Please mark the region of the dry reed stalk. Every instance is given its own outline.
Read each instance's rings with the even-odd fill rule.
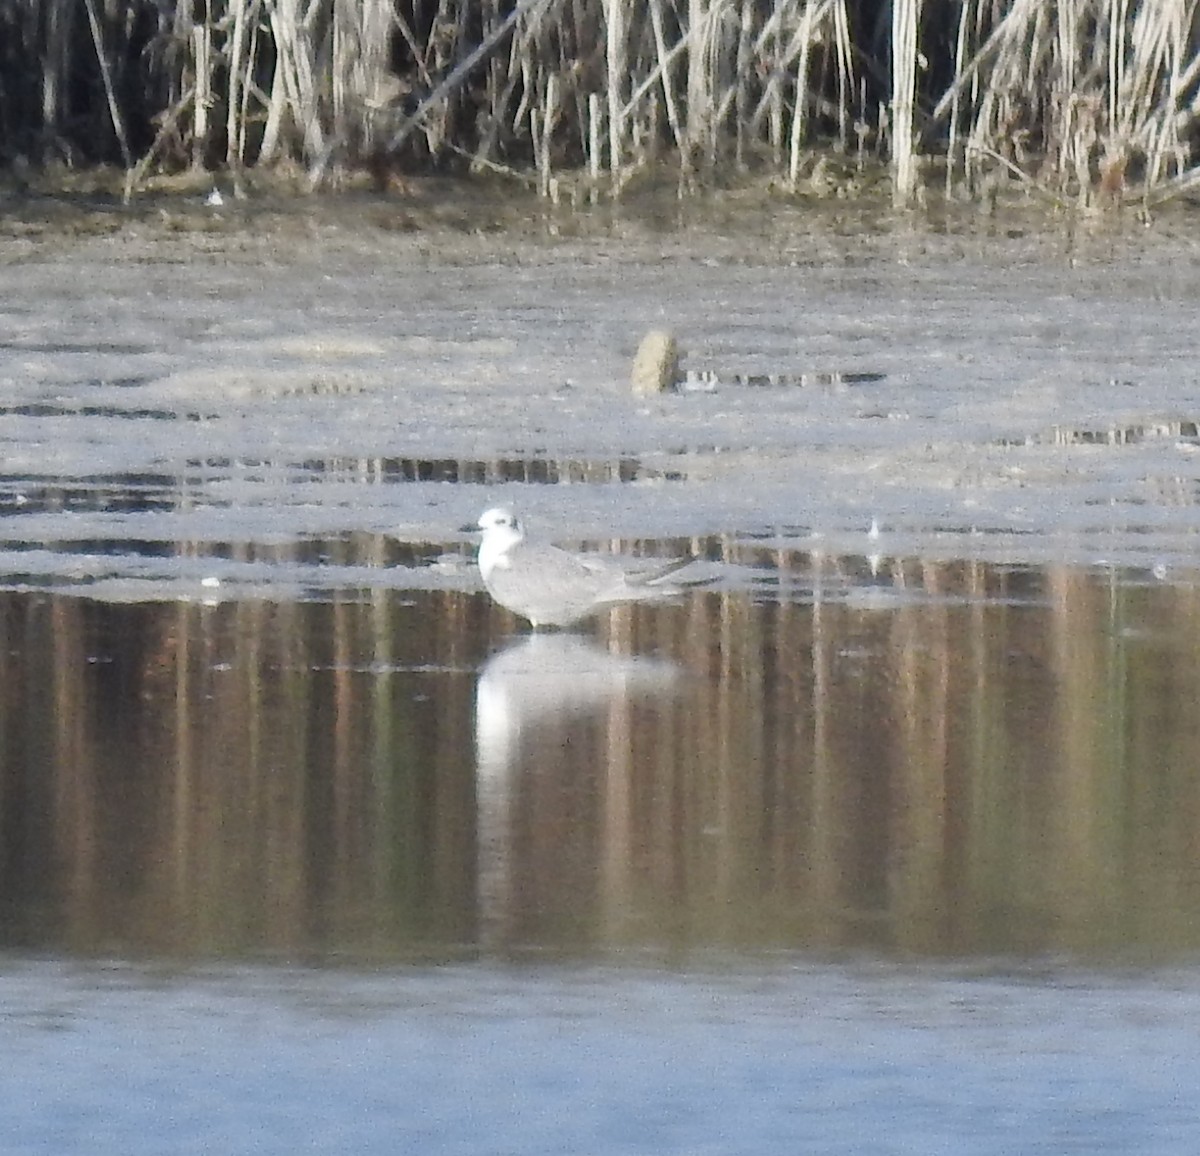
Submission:
[[[149,153],[134,166],[129,143],[136,138],[129,99],[134,51],[142,52],[134,18],[146,0],[0,0],[0,149],[18,156],[29,139],[70,161],[86,135],[109,126],[129,172],[129,188],[141,181],[151,160],[165,160],[167,132],[177,135],[193,165],[212,161],[212,143],[223,133],[224,162],[234,170],[292,155],[314,160],[318,175],[331,157],[356,151],[370,155],[383,126],[386,91],[426,90],[417,112],[389,128],[379,144],[400,151],[416,131],[433,155],[439,150],[470,156],[474,168],[519,149],[526,177],[545,189],[545,164],[573,151],[584,158],[593,189],[607,167],[617,190],[633,169],[665,143],[678,149],[685,178],[696,166],[711,169],[726,150],[736,165],[764,144],[794,186],[814,123],[834,124],[846,147],[856,99],[848,0],[158,0],[158,36],[138,60],[157,134]],[[1032,187],[1027,158],[1037,154],[1045,178],[1087,202],[1099,191],[1122,194],[1128,178],[1140,180],[1141,195],[1187,188],[1192,139],[1200,113],[1200,0],[960,0],[944,30],[955,79],[936,98],[933,120],[948,120],[948,189],[959,170],[970,180],[981,162],[1018,170]],[[916,187],[919,0],[894,3],[891,122],[897,198],[906,199]],[[106,99],[72,122],[78,92],[102,82]],[[390,38],[402,47],[404,75],[390,76]],[[12,64],[23,52],[37,67],[16,76]],[[483,84],[469,82],[486,62]]]
[[[798,38],[800,42],[800,50],[796,58],[795,97],[790,139],[788,180],[790,188],[795,191],[798,181],[802,143],[804,139],[808,98],[809,65],[812,40],[811,24],[815,16],[814,9],[816,5],[810,3],[805,6]]]
[[[676,148],[682,148],[684,143],[682,123],[670,77],[670,64],[676,54],[686,46],[686,42],[682,41],[669,51],[666,46],[663,24],[662,0],[650,0],[649,9],[655,49],[656,66],[650,75],[661,84],[668,122],[672,132]]]
[[[265,27],[261,11],[263,0],[253,0],[248,20],[250,30],[244,81],[240,89],[241,96],[237,129],[236,157],[239,168],[246,163],[247,147],[247,133],[251,118],[250,109],[252,96],[265,109],[267,104],[265,96],[258,87],[254,76],[255,62],[259,59],[260,41]]]
[[[1124,58],[1125,48],[1124,28],[1128,15],[1128,0],[1108,0],[1108,51],[1107,55],[1108,75],[1107,97],[1108,109],[1108,124],[1115,124],[1119,112],[1118,97],[1125,68]]]
[[[550,197],[552,186],[552,142],[554,127],[557,116],[558,92],[558,75],[551,72],[546,81],[541,130],[541,154],[538,160],[539,184],[539,194],[544,197]]]
[[[1186,30],[1197,26],[1198,4],[1180,4],[1175,5],[1173,16],[1170,76],[1167,83],[1167,97],[1160,118],[1160,127],[1149,146],[1149,178],[1146,184],[1156,184],[1167,179],[1168,162],[1174,161],[1177,176],[1183,169],[1189,152],[1181,140],[1183,128],[1196,120],[1196,105],[1200,97],[1194,94],[1189,108],[1186,94],[1195,90],[1200,74],[1200,51],[1189,61],[1185,61],[1187,42]]]
[[[1055,30],[1057,65],[1051,92],[1051,101],[1060,116],[1076,90],[1080,45],[1078,38],[1079,27],[1078,0],[1060,0]]]
[[[1126,159],[1122,152],[1139,154],[1145,161],[1144,183],[1150,186],[1165,178],[1171,161],[1179,168],[1188,150],[1179,135],[1181,100],[1186,69],[1182,65],[1186,42],[1185,30],[1194,26],[1196,5],[1179,0],[1164,0],[1158,5],[1138,10],[1133,18],[1126,74],[1121,78],[1120,115],[1108,128],[1110,134],[1103,147],[1101,183],[1111,178],[1116,166],[1123,166]]]
[[[1164,175],[1167,159],[1182,150],[1177,131],[1180,66],[1184,40],[1183,31],[1187,5],[1180,0],[1162,0],[1159,6],[1139,8],[1135,16],[1130,38],[1131,59],[1122,81],[1119,116],[1109,127],[1117,142],[1109,142],[1106,152],[1111,156],[1123,144],[1127,148],[1135,148],[1146,157],[1146,183],[1154,183]]]
[[[728,34],[729,26],[720,9],[710,9],[710,17],[706,32],[706,57],[713,111],[711,116],[708,146],[710,167],[716,164],[721,129],[735,113],[739,87],[736,58],[738,37]]]
[[[392,135],[386,147],[389,152],[398,151],[416,129],[420,127],[426,114],[442,100],[459,89],[473,73],[476,68],[493,54],[504,39],[523,17],[532,19],[532,15],[538,7],[554,0],[518,0],[512,11],[473,51],[460,61],[424,99],[411,116],[407,117]]]
[[[915,125],[916,99],[916,76],[918,61],[917,36],[920,16],[921,0],[893,0],[893,62],[892,135],[893,199],[898,208],[911,204],[917,194],[918,176]]]
[[[529,118],[537,94],[536,61],[533,53],[525,50],[524,46],[514,37],[512,53],[515,64],[513,75],[514,81],[519,81],[519,98],[512,119],[512,128],[515,133],[519,134],[525,121]]]
[[[420,83],[427,88],[432,88],[434,83],[433,79],[429,72],[424,52],[420,46],[411,28],[409,23],[398,9],[392,8],[390,12],[391,20],[411,53]]]
[[[487,119],[487,130],[483,135],[486,140],[490,135],[491,145],[485,149],[482,142],[478,153],[485,157],[497,141],[500,120],[501,96],[505,89],[506,72],[499,54],[494,54],[487,63],[485,90],[485,104]],[[502,21],[503,17],[499,0],[483,0],[481,7],[481,33],[485,39]]]
[[[127,172],[134,166],[126,135],[123,120],[117,102],[99,20],[95,8],[94,0],[85,0],[85,7],[104,88],[112,127],[117,138]]]
[[[268,0],[268,21],[271,31],[271,40],[275,50],[275,60],[271,75],[271,87],[267,104],[267,115],[259,151],[259,163],[268,163],[277,160],[282,147],[282,137],[291,102],[291,90],[295,85],[289,85],[288,37],[286,31],[281,33],[282,19],[278,9],[279,0]]]
[[[1014,93],[1023,101],[1029,91],[1025,75],[1033,55],[1030,38],[1041,8],[1041,0],[1016,0],[954,86],[960,90],[977,72],[986,77],[966,145],[969,153],[986,156],[1003,150],[1011,151],[1016,145],[1009,127],[1018,122],[1018,114],[1013,114]],[[934,110],[934,117],[938,119],[944,111],[948,93]]]
[[[970,179],[973,158],[998,155],[1020,167],[1027,140],[1043,157],[1045,170],[1064,192],[1072,186],[1079,201],[1089,205],[1097,193],[1115,198],[1122,194],[1131,161],[1139,168],[1144,190],[1183,170],[1189,151],[1182,129],[1196,113],[1189,107],[1200,72],[1196,40],[1198,0],[1162,0],[1154,4],[1133,5],[1127,0],[1063,0],[1052,8],[1029,0],[1016,0],[998,16],[984,45],[968,59],[966,47],[972,27],[977,34],[996,13],[995,5],[973,4],[970,20],[964,8],[957,43],[958,78],[935,108],[935,118],[951,107],[951,145],[957,150],[962,120],[970,118],[963,168]]]
[[[192,135],[192,166],[196,169],[204,168],[205,150],[209,135],[209,115],[213,104],[212,87],[211,16],[207,6],[202,20],[192,24],[192,57],[195,81],[195,97],[192,103],[193,118]]]
[[[495,53],[489,59],[489,86],[494,83],[497,87],[494,91],[489,88],[487,111],[487,127],[472,159],[471,172],[491,165],[491,156],[498,146],[501,134],[506,129],[505,110],[509,107],[521,77],[522,39],[517,30],[514,34],[510,44],[507,63],[502,63],[500,53]],[[485,39],[489,39],[500,26],[500,22],[493,24]],[[514,131],[519,127],[519,114],[512,119]]]
[[[149,149],[136,165],[127,171],[124,184],[123,201],[128,204],[153,165],[163,143],[175,130],[180,119],[188,111],[195,96],[194,88],[185,91],[178,102],[163,118],[157,134]]]
[[[232,0],[233,8],[229,15],[232,22],[232,32],[229,45],[226,114],[226,165],[233,169],[241,169],[245,159],[245,131],[246,109],[245,100],[253,82],[250,28],[251,10],[247,0]]]
[[[279,57],[277,52],[276,59],[276,66],[272,71],[272,78],[270,91],[267,96],[265,121],[258,151],[258,164],[267,165],[278,160],[282,147],[282,134],[287,108],[287,93],[282,70],[279,66]]]
[[[332,52],[330,85],[332,124],[330,138],[339,152],[351,150],[359,157],[370,157],[375,154],[378,119],[376,114],[385,103],[389,80],[388,71],[389,40],[393,24],[390,0],[362,0],[358,4],[334,0],[332,27]]]
[[[708,22],[707,0],[688,0],[687,42],[688,46],[686,101],[687,111],[685,165],[690,172],[698,156],[708,158],[712,119],[712,95],[705,60],[706,30]]]
[[[853,127],[851,112],[855,83],[852,61],[853,53],[850,31],[850,20],[845,0],[836,0],[833,9],[833,41],[835,54],[838,94],[837,101],[840,145],[844,152],[850,148],[850,137]]]
[[[728,9],[719,4],[710,6],[704,32],[704,60],[711,113],[709,118],[707,140],[707,158],[710,169],[714,167],[717,159],[720,129],[727,121],[735,106],[737,97],[736,54],[737,37],[729,35],[733,21],[727,18]]]
[[[285,115],[302,135],[302,154],[307,158],[326,156],[326,135],[323,129],[318,97],[316,49],[310,34],[319,0],[310,0],[308,9],[302,8],[300,0],[273,0],[268,9],[276,50],[275,84],[268,113],[268,131],[264,136],[264,151],[268,137],[275,144]]]
[[[769,122],[768,137],[776,166],[782,162],[782,111],[781,86],[784,73],[781,64],[784,50],[780,22],[785,8],[781,5],[776,7],[771,16],[759,31],[753,46],[754,57],[762,61],[765,78],[758,102],[749,119],[746,132],[753,138],[761,132],[763,121]],[[777,113],[779,122],[777,127],[773,122]]]
[[[597,93],[590,93],[588,99],[589,122],[588,136],[589,196],[594,203],[598,193],[601,165],[602,137],[602,116],[600,99]]]
[[[794,190],[797,184],[801,157],[801,147],[807,135],[807,118],[813,45],[820,43],[832,44],[834,66],[839,94],[838,117],[843,147],[847,144],[848,111],[845,107],[849,94],[854,88],[848,18],[843,0],[813,0],[804,7],[795,31],[784,51],[781,68],[795,67],[795,99],[789,141],[788,184]]]
[[[680,40],[662,59],[657,61],[648,74],[631,94],[628,102],[622,109],[623,117],[628,120],[642,101],[650,91],[661,84],[665,84],[664,75],[674,60],[688,50],[689,44],[686,38]],[[677,126],[672,132],[679,132]]]
[[[532,100],[526,106],[526,116],[528,120],[533,166],[538,178],[538,187],[540,192],[542,186],[542,164],[543,154],[542,131],[542,121],[537,100]]]
[[[938,100],[931,115],[932,120],[941,121],[952,102],[957,99],[968,86],[977,83],[979,78],[996,59],[1005,56],[1021,59],[1025,58],[1022,30],[1028,21],[1030,12],[1036,10],[1043,0],[1016,0],[1012,7],[994,26],[986,41],[962,69],[956,70],[956,78],[950,87]],[[988,5],[980,0],[974,0],[977,25],[981,27],[987,24],[989,17],[987,11]],[[996,94],[990,85],[980,101],[995,100]]]
[[[1142,200],[1147,207],[1152,207],[1200,190],[1200,166],[1195,166],[1173,178],[1164,181],[1143,193]]]
[[[355,75],[357,83],[355,95],[361,107],[368,105],[371,99],[379,90],[388,70],[392,31],[397,27],[392,0],[367,0],[362,19],[358,27],[359,53]],[[374,145],[373,136],[368,132],[366,146],[369,151]],[[369,130],[370,124],[369,120],[363,127]]]
[[[764,33],[764,37],[769,37],[771,68],[767,91],[764,95],[762,106],[766,111],[770,149],[774,166],[777,170],[782,166],[783,158],[784,110],[783,81],[786,71],[785,61],[786,55],[783,21],[787,6],[779,3]]]
[[[332,123],[331,139],[341,142],[350,139],[351,115],[354,110],[355,72],[361,47],[358,41],[356,22],[362,10],[358,5],[352,13],[346,5],[335,3],[331,15],[330,50],[326,76],[329,94],[329,113]],[[364,8],[371,0],[361,0]]]
[[[624,0],[604,0],[605,26],[606,30],[605,55],[607,70],[607,102],[609,146],[609,171],[614,180],[614,192],[623,161],[625,122],[623,93],[625,85],[625,23]]]
[[[41,95],[41,111],[43,128],[50,134],[58,134],[65,106],[66,80],[70,70],[70,48],[76,7],[71,0],[50,0],[45,14],[44,53],[45,65],[42,72]],[[33,18],[35,10],[31,4],[28,11]]]
[[[952,191],[953,176],[958,167],[964,163],[960,121],[962,109],[961,93],[955,84],[953,97],[950,107],[950,116],[947,147],[946,184],[946,192],[949,197]],[[954,75],[958,76],[962,75],[967,58],[968,48],[968,38],[971,27],[970,15],[973,9],[969,3],[963,3],[960,9],[955,41]]]

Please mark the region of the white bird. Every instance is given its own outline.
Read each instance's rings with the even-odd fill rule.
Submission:
[[[635,570],[616,559],[598,554],[575,554],[550,544],[530,541],[512,510],[496,506],[485,511],[476,524],[484,532],[478,555],[478,566],[486,589],[497,603],[529,621],[534,627],[571,625],[612,604],[636,600],[659,599],[680,593],[681,586],[661,583],[663,579],[693,561],[689,558],[647,569]]]

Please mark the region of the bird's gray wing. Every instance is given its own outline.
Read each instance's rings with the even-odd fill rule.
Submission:
[[[508,554],[507,574],[517,579],[546,589],[569,590],[596,590],[610,585],[622,577],[622,572],[600,555],[577,555],[548,544],[522,544]]]
[[[590,558],[576,556],[549,545],[522,543],[509,552],[491,572],[486,583],[494,598],[503,605],[537,622],[565,623],[586,615],[598,605],[613,598],[615,589],[623,583],[623,574],[609,565],[594,565]]]
[[[667,560],[655,559],[638,559],[636,569],[626,572],[626,579],[631,586],[651,585],[659,582],[692,564],[696,559],[692,557],[686,557]]]

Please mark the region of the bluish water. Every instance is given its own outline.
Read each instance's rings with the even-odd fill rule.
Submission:
[[[851,1154],[1194,1153],[1200,1132],[1200,1110],[1192,1093],[1200,1070],[1200,987],[1194,975],[1174,973],[1118,978],[1068,972],[974,975],[921,968],[773,963],[759,969],[670,971],[639,968],[475,965],[377,972],[260,968],[159,975],[144,970],[9,961],[0,975],[0,1045],[7,1060],[0,1087],[2,1153],[276,1153],[611,1154],[818,1152]]]

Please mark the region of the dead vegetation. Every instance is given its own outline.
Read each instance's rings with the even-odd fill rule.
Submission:
[[[939,182],[953,198],[983,198],[1012,183],[1061,202],[1093,204],[1164,200],[1197,184],[1196,122],[1200,93],[1200,0],[954,0],[662,0],[82,0],[0,0],[0,158],[13,172],[119,163],[129,197],[154,173],[224,170],[237,188],[249,171],[300,166],[311,189],[361,180],[392,188],[406,172],[506,173],[558,201],[614,197],[644,172],[673,173],[681,194],[757,177],[793,194],[848,195],[863,184],[853,176],[884,160],[898,203],[909,203]],[[840,178],[827,182],[828,158],[841,155]]]

